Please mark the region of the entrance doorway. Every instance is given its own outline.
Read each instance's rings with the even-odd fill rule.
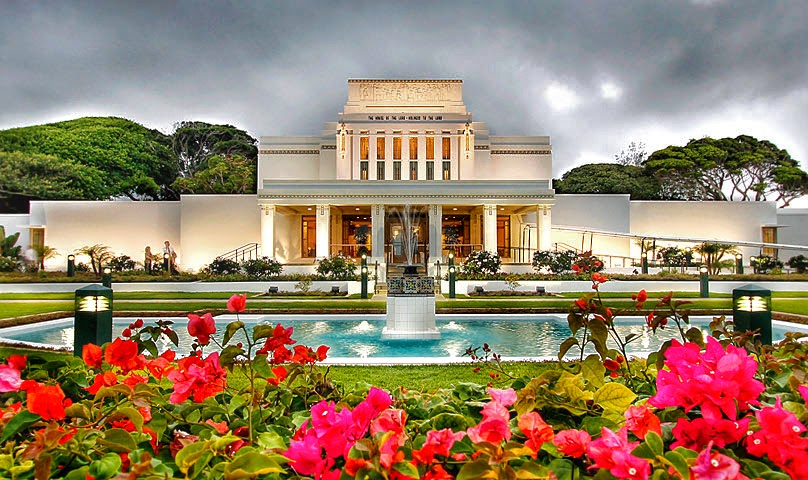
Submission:
[[[391,264],[419,264],[424,262],[428,254],[428,218],[425,213],[409,211],[409,215],[395,213],[387,214],[385,222],[385,237],[387,241],[385,247],[385,256]]]

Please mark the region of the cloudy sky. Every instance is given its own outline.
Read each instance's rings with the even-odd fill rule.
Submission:
[[[0,5],[0,129],[93,115],[122,116],[168,132],[176,121],[185,120],[231,123],[254,135],[318,134],[323,122],[334,121],[347,97],[347,78],[458,78],[464,80],[464,99],[475,120],[487,122],[494,135],[550,135],[554,148],[554,175],[584,163],[609,161],[632,141],[645,142],[649,151],[708,135],[718,137],[748,134],[775,142],[808,168],[808,4],[803,1],[662,0],[658,1],[410,1],[234,2],[104,1],[92,2],[4,0]]]

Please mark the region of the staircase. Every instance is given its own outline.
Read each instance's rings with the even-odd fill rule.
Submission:
[[[238,262],[246,260],[258,259],[259,245],[258,243],[249,243],[218,256],[217,259],[232,260]]]
[[[404,276],[404,265],[388,264],[387,267],[387,278]],[[387,282],[376,281],[375,294],[387,294]],[[426,265],[416,264],[418,275],[423,276],[427,274]],[[436,278],[435,281],[435,294],[441,294],[440,280]]]

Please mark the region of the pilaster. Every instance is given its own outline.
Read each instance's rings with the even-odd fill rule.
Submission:
[[[330,257],[330,205],[326,204],[318,204],[316,207],[316,257],[321,259]]]
[[[492,253],[497,253],[497,208],[496,204],[483,204],[483,249]]]

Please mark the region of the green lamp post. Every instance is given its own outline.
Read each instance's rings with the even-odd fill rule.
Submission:
[[[94,284],[75,290],[74,344],[74,356],[81,356],[83,346],[89,343],[100,345],[112,341],[112,320],[113,292],[111,288]]]
[[[74,277],[75,275],[75,255],[71,254],[67,256],[67,277]]]
[[[735,255],[736,263],[736,273],[738,274],[742,274],[744,273],[743,262],[743,254],[739,253]]]
[[[709,298],[709,276],[708,269],[706,265],[702,265],[699,267],[700,281],[700,298]]]
[[[112,278],[112,271],[110,267],[104,267],[102,271],[102,285],[108,288],[111,288]]]
[[[650,252],[647,251],[642,254],[641,259],[641,268],[642,274],[648,274],[649,272],[649,256]]]
[[[738,331],[757,331],[762,343],[766,345],[772,345],[771,291],[755,285],[748,285],[733,289],[733,319],[735,326]]]
[[[361,256],[361,299],[368,299],[368,275],[367,260],[367,256],[364,252]]]

